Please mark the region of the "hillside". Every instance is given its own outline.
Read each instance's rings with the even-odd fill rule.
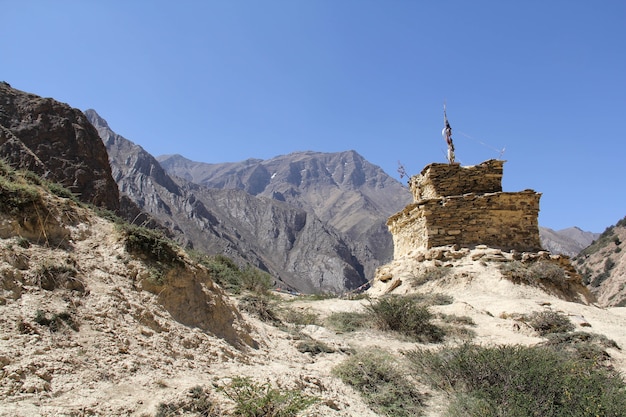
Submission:
[[[548,341],[529,325],[526,317],[534,312],[557,312],[569,318],[577,331],[607,336],[615,343],[600,347],[613,367],[626,372],[626,357],[618,347],[626,346],[626,308],[601,309],[580,300],[566,301],[537,287],[517,284],[502,278],[497,251],[482,248],[464,252],[446,264],[447,256],[434,255],[418,264],[429,269],[442,263],[450,272],[444,276],[431,276],[416,287],[407,282],[395,288],[394,292],[434,294],[447,299],[430,307],[436,325],[445,330],[443,342],[418,342],[394,332],[379,330],[374,323],[354,329],[337,328],[336,320],[365,313],[371,303],[367,300],[317,299],[284,295],[272,299],[267,306],[249,303],[256,297],[228,295],[213,283],[205,268],[171,245],[169,255],[155,262],[156,253],[128,245],[129,232],[71,199],[50,194],[47,188],[32,182],[34,177],[3,169],[2,189],[37,190],[34,206],[2,205],[2,223],[13,228],[4,228],[1,236],[0,359],[0,416],[102,415],[121,416],[203,415],[214,416],[232,415],[237,402],[234,381],[269,383],[273,393],[300,393],[316,400],[301,416],[382,416],[386,414],[342,380],[333,369],[370,352],[387,352],[386,362],[412,373],[406,354],[417,348],[452,349],[465,340],[485,347],[512,343],[531,347]],[[453,398],[418,378],[411,389],[420,397],[419,412],[428,417],[443,416]],[[19,221],[22,212],[36,213],[47,213],[45,227],[25,230]],[[393,267],[408,270],[419,266],[409,259]],[[272,310],[277,318],[258,319]],[[381,281],[374,286],[372,296],[380,290]],[[405,399],[402,407],[413,407]]]
[[[600,304],[604,306],[626,306],[626,257],[622,250],[622,242],[626,241],[626,218],[619,221],[616,225],[608,227],[595,241],[576,256],[573,261],[580,274],[583,275],[584,282],[597,297]]]

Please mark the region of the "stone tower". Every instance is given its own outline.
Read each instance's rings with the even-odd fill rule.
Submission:
[[[496,248],[532,252],[541,250],[538,225],[539,202],[541,194],[531,190],[516,192],[503,192],[501,184],[504,160],[490,160],[474,166],[461,166],[457,164],[432,163],[424,168],[420,174],[412,177],[408,182],[415,200],[404,209],[389,218],[387,224],[394,240],[394,258],[399,258],[415,249],[427,249],[438,246],[457,245],[464,247],[471,247],[482,244]]]

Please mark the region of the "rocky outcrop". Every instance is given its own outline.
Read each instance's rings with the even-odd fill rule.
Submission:
[[[345,237],[311,213],[281,201],[252,195],[243,190],[235,189],[211,189],[168,174],[154,158],[144,150],[111,130],[105,121],[92,110],[87,110],[86,114],[97,129],[109,152],[113,174],[123,195],[167,227],[181,244],[209,254],[224,254],[242,263],[250,263],[270,273],[276,280],[276,285],[309,293],[320,292],[340,293],[359,286],[366,282],[364,267],[360,260],[373,258],[366,248],[355,249]]]
[[[81,111],[49,98],[44,98],[14,89],[9,84],[2,82],[0,86],[0,156],[15,168],[28,169],[51,181],[60,183],[74,193],[83,201],[112,210],[119,209],[119,193],[115,182],[112,177],[106,150],[95,129]]]

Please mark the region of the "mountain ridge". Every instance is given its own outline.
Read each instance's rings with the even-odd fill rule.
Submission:
[[[108,150],[113,173],[121,192],[172,231],[176,239],[184,245],[209,254],[225,254],[242,264],[249,263],[271,273],[277,281],[276,285],[304,292],[327,292],[340,293],[359,286],[365,282],[365,265],[372,257],[365,248],[356,246],[332,228],[328,227],[312,213],[291,206],[284,202],[253,195],[238,189],[211,189],[188,181],[181,177],[170,176],[152,156],[141,147],[115,133],[93,109],[85,112],[95,126]]]

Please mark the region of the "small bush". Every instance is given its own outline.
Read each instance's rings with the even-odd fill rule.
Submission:
[[[379,329],[395,331],[422,342],[441,342],[444,337],[444,333],[441,328],[431,323],[433,316],[425,305],[417,303],[412,297],[391,296],[381,298],[369,304],[368,309],[371,313],[375,323]]]
[[[174,403],[165,403],[163,402],[158,405],[157,412],[155,417],[172,417],[192,414],[193,415],[205,417],[220,417],[224,415],[216,404],[214,404],[210,397],[209,393],[200,386],[195,386],[189,390],[187,399]]]
[[[527,323],[542,336],[554,333],[563,333],[575,330],[574,324],[570,321],[568,317],[561,313],[552,311],[533,312],[527,319]]]
[[[120,226],[126,237],[125,244],[126,248],[129,252],[138,254],[144,256],[152,261],[169,265],[174,264],[182,264],[183,260],[179,254],[177,245],[166,237],[159,231],[125,223]]]
[[[544,347],[509,346],[485,347],[466,344],[457,348],[441,350],[437,352],[421,349],[407,352],[407,356],[419,377],[423,378],[434,387],[449,392],[455,400],[450,407],[450,415],[457,415],[489,417],[504,416],[580,417],[585,416],[621,416],[626,408],[626,385],[617,373],[595,367],[593,363]]]
[[[302,353],[310,353],[314,356],[321,353],[334,353],[336,349],[334,349],[325,343],[311,338],[307,338],[296,345],[296,349]]]
[[[272,280],[270,274],[252,266],[248,265],[241,271],[241,275],[242,287],[243,289],[261,294],[266,293],[271,289],[272,285]]]
[[[79,326],[73,317],[70,312],[53,313],[49,314],[42,310],[37,310],[34,320],[37,324],[48,327],[51,332],[56,332],[63,328],[64,325],[75,331],[79,331]]]
[[[352,332],[368,326],[372,321],[371,315],[363,312],[335,312],[328,316],[326,320],[327,325],[339,332]]]
[[[438,280],[446,276],[450,272],[450,268],[441,266],[439,267],[434,267],[428,268],[423,271],[419,274],[414,276],[410,279],[410,285],[415,288],[427,282],[432,281]]]
[[[600,364],[611,358],[606,351],[607,348],[620,349],[616,342],[602,335],[585,332],[573,332],[569,333],[553,333],[547,335],[547,341],[543,344],[558,351],[566,351],[579,358],[592,361],[595,364]]]
[[[565,271],[559,266],[553,263],[545,261],[538,261],[528,266],[518,261],[503,263],[500,268],[504,277],[517,284],[525,284],[549,290],[554,289],[561,291],[566,291],[569,285],[567,279]]]
[[[33,204],[41,202],[41,195],[36,187],[16,180],[9,179],[3,176],[0,176],[0,211],[11,214],[17,214],[22,212]]]
[[[212,279],[226,290],[234,294],[239,294],[242,290],[246,290],[261,294],[267,293],[272,288],[272,280],[270,274],[252,266],[248,265],[242,269],[231,259],[224,255],[217,255],[213,257],[208,257],[204,256],[199,259],[200,263],[207,267],[211,273]]]
[[[317,398],[305,395],[300,390],[282,390],[274,387],[269,383],[260,384],[253,381],[249,378],[235,377],[230,384],[220,389],[229,398],[235,402],[234,415],[245,417],[295,417],[299,412],[304,410],[314,403],[319,402]]]
[[[47,181],[45,183],[47,189],[53,194],[59,197],[69,199],[79,203],[78,197],[69,190],[61,184]]]
[[[345,383],[355,388],[363,397],[366,402],[377,412],[387,416],[400,417],[405,417],[421,415],[425,399],[424,395],[417,390],[413,381],[409,380],[394,358],[384,352],[376,350],[367,350],[356,354],[349,358],[333,369],[333,373]]]
[[[315,325],[319,325],[319,315],[316,313],[308,309],[304,310],[298,310],[291,308],[283,308],[280,314],[284,322],[290,323],[298,326]]]
[[[82,281],[76,278],[77,271],[73,266],[61,264],[54,264],[51,260],[40,265],[34,272],[33,278],[36,285],[45,290],[52,291],[58,288],[64,288],[81,292],[85,292],[85,287]]]

